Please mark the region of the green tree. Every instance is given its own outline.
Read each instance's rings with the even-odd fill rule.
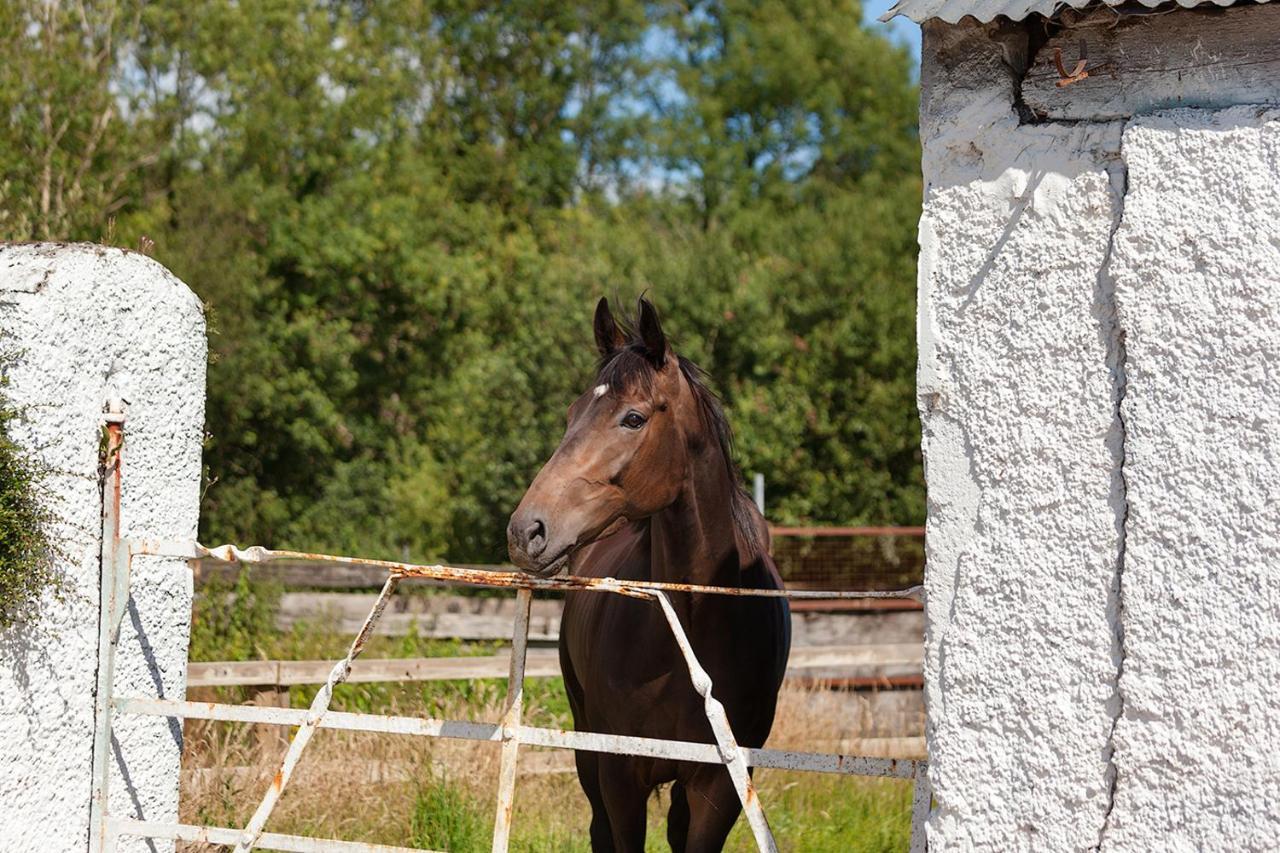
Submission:
[[[163,143],[152,135],[147,124],[132,114],[137,102],[134,90],[115,86],[123,80],[121,57],[138,38],[142,4],[128,0],[112,0],[90,4],[48,3],[31,0],[0,0],[0,40],[4,55],[0,67],[0,113],[7,117],[6,131],[0,135],[0,229],[9,234],[52,240],[96,235],[108,217],[132,201],[130,184],[135,171],[154,161]]]
[[[420,0],[376,4],[282,0],[95,4],[84,18],[78,4],[0,0],[0,96],[12,120],[0,136],[0,235],[154,242],[154,254],[197,291],[209,309],[211,335],[203,538],[396,556],[478,561],[503,558],[505,517],[562,432],[564,408],[591,378],[590,311],[597,297],[653,294],[681,348],[710,371],[731,409],[744,468],[765,473],[776,521],[917,522],[924,513],[913,396],[914,231],[919,202],[914,88],[906,54],[861,27],[854,2],[547,3]],[[41,202],[46,163],[77,189]]]

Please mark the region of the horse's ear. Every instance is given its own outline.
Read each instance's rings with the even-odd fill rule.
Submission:
[[[597,305],[594,317],[594,332],[596,343],[602,357],[607,358],[617,349],[625,343],[625,339],[617,325],[610,310],[607,298],[602,297]]]
[[[641,296],[639,300],[639,336],[644,344],[647,356],[655,368],[661,369],[665,362],[667,354],[667,344],[665,336],[662,330],[656,309],[645,297]]]

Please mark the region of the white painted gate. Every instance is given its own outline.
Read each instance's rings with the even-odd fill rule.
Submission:
[[[124,416],[117,411],[106,416],[108,439],[105,461],[101,606],[90,844],[91,853],[113,853],[121,837],[161,838],[233,845],[238,852],[259,846],[299,853],[318,851],[408,853],[408,848],[268,833],[263,829],[317,728],[500,742],[502,751],[492,849],[497,853],[508,849],[520,744],[723,764],[731,776],[760,851],[777,849],[747,768],[755,767],[914,780],[911,853],[925,851],[924,823],[932,801],[926,762],[742,747],[736,744],[722,705],[715,699],[712,681],[700,664],[668,599],[669,592],[820,599],[891,598],[919,596],[919,589],[883,592],[833,592],[735,589],[666,583],[580,578],[537,579],[524,574],[404,563],[227,545],[210,549],[193,542],[122,539],[120,521]],[[128,599],[132,557],[141,555],[260,563],[303,559],[382,568],[388,573],[382,591],[344,658],[335,664],[309,709],[273,708],[114,695],[115,664],[120,627]],[[694,687],[702,697],[717,743],[709,744],[533,727],[522,724],[523,684],[533,590],[586,590],[652,600],[661,608],[686,661]],[[504,715],[497,724],[329,711],[334,688],[346,678],[400,580],[411,576],[467,585],[515,589],[518,601]],[[298,727],[280,766],[249,823],[243,828],[210,827],[113,816],[109,798],[109,760],[113,721],[116,714],[216,720]]]

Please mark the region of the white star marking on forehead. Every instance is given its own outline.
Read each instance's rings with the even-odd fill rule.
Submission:
[[[609,387],[607,384],[600,384],[593,389],[593,394],[594,398],[600,398],[608,391]]]

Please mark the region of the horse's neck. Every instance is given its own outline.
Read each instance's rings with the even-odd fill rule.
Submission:
[[[678,499],[669,507],[650,519],[650,555],[652,579],[668,582],[738,586],[739,553],[734,526],[732,504],[735,488],[724,461],[714,453],[694,463],[694,473]]]

